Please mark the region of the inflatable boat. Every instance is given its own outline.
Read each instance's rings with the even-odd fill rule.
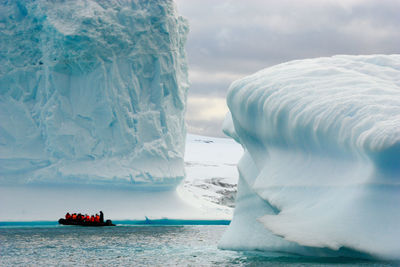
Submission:
[[[105,226],[115,226],[115,224],[113,224],[111,220],[107,220],[104,222],[91,222],[75,220],[69,220],[61,218],[58,222],[63,225],[71,225],[88,226],[92,226],[96,227]]]

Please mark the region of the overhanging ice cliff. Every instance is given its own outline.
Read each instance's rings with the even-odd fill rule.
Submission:
[[[122,0],[51,1],[0,1],[0,184],[62,183],[108,185],[146,185],[175,186],[184,176],[183,159],[185,136],[184,116],[188,84],[187,69],[184,47],[188,27],[186,21],[177,15],[173,1]]]
[[[237,81],[231,85],[227,100],[231,112],[225,120],[225,132],[243,145],[245,152],[238,166],[240,176],[234,218],[219,246],[228,249],[251,249],[281,251],[311,255],[373,257],[400,259],[400,55],[373,55],[369,56],[340,56],[294,61],[268,68]]]

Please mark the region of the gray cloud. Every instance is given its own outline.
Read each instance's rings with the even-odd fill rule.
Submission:
[[[213,98],[225,97],[228,87],[233,80],[255,72],[263,68],[291,60],[296,59],[330,56],[336,54],[386,54],[399,53],[400,41],[400,17],[398,13],[400,9],[400,1],[394,0],[309,0],[305,1],[275,0],[266,1],[260,0],[245,1],[239,0],[176,0],[179,12],[189,20],[190,28],[187,45],[187,50],[192,86],[189,93],[189,98],[202,96]],[[191,115],[188,119],[189,131],[197,133],[221,136],[220,128],[214,126],[222,123],[222,119],[216,120],[216,115],[208,121],[203,118],[201,123],[195,121]]]

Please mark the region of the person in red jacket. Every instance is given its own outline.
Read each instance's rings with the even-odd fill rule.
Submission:
[[[98,223],[100,222],[100,217],[97,213],[95,217],[95,222]]]
[[[91,215],[90,221],[93,222],[95,221],[95,219],[94,215]]]
[[[68,220],[72,219],[71,218],[71,216],[68,211],[66,215],[65,214],[65,219]]]
[[[77,214],[75,213],[72,214],[72,219],[75,220],[77,219]]]

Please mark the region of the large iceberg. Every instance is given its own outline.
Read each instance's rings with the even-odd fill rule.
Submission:
[[[28,1],[0,1],[0,184],[38,184],[46,183],[111,185],[116,186],[148,186],[175,187],[184,177],[183,153],[186,135],[184,117],[188,85],[186,60],[184,49],[188,27],[186,20],[178,15],[173,1],[122,0],[48,1],[44,0]]]
[[[225,121],[225,132],[243,145],[245,152],[238,166],[240,176],[233,220],[219,246],[226,249],[248,249],[280,251],[310,255],[373,257],[392,259],[400,259],[400,55],[372,55],[368,56],[339,56],[293,61],[268,68],[232,83],[227,99],[230,111]]]

